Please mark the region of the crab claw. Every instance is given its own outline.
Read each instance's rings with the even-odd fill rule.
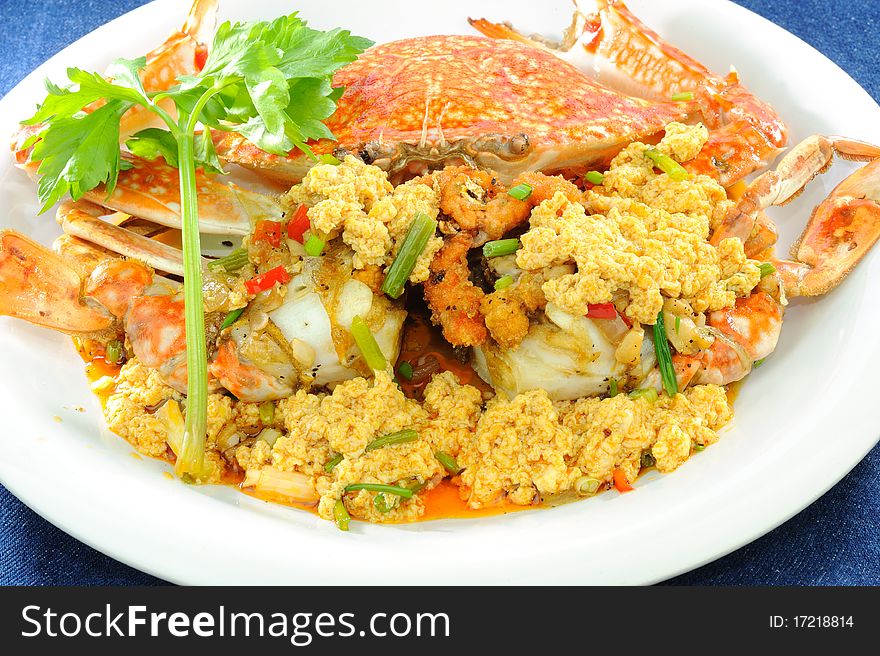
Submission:
[[[866,161],[880,157],[880,147],[867,143],[843,138],[814,135],[805,139],[791,149],[773,170],[765,172],[752,182],[712,235],[711,243],[717,246],[723,239],[735,237],[745,242],[755,233],[755,227],[761,224],[761,211],[771,206],[781,206],[796,198],[813,178],[829,168],[835,154],[850,160]]]
[[[792,248],[793,261],[774,261],[788,296],[815,296],[824,294],[838,285],[880,238],[880,159],[876,159],[842,181],[814,211],[802,235]]]
[[[168,37],[164,43],[146,55],[146,64],[140,75],[145,90],[149,92],[163,91],[175,84],[180,76],[197,74],[202,69],[207,58],[207,45],[212,40],[216,18],[218,0],[195,0],[182,27]],[[119,126],[122,138],[149,127],[163,125],[156,115],[139,106],[130,109],[123,117]],[[169,100],[160,101],[160,107],[176,115],[174,104]]]
[[[97,204],[172,228],[181,228],[179,178],[178,170],[170,166],[160,159],[150,161],[134,157],[126,157],[133,167],[120,172],[114,192],[108,197],[103,184],[83,194],[85,198]],[[280,220],[283,210],[272,197],[242,188],[232,183],[224,183],[200,170],[196,170],[196,181],[199,191],[199,230],[203,234],[245,235],[251,232],[253,224],[262,219]]]
[[[155,240],[126,229],[90,213],[85,203],[68,201],[60,206],[57,215],[57,219],[65,233],[123,256],[136,259],[158,270],[180,276],[184,275],[183,257],[180,250]],[[207,264],[208,260],[203,259],[203,263]],[[99,212],[103,216],[107,212]]]
[[[106,309],[86,300],[83,293],[83,281],[78,272],[61,257],[38,243],[14,231],[5,230],[0,233],[0,314],[22,319],[31,323],[70,333],[89,333],[103,331],[113,326],[115,319]]]

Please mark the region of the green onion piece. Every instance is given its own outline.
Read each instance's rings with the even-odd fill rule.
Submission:
[[[343,531],[348,531],[351,518],[346,508],[342,499],[338,499],[334,506],[334,520],[338,528]]]
[[[450,474],[455,475],[459,474],[462,470],[454,457],[442,451],[438,451],[434,453],[436,458],[440,463]]]
[[[325,246],[325,242],[311,233],[304,245],[304,249],[307,255],[314,257],[320,256]]]
[[[604,175],[597,171],[590,171],[585,175],[585,179],[589,182],[594,185],[601,185],[604,180]]]
[[[223,271],[231,273],[239,270],[249,263],[248,254],[245,249],[238,249],[224,257],[214,260],[208,263],[208,268],[213,272],[218,273]]]
[[[618,383],[617,379],[611,379],[609,382],[609,396],[612,397],[617,396],[619,392]]]
[[[644,398],[646,400],[650,403],[654,403],[658,400],[659,396],[655,388],[643,388],[639,389],[633,390],[627,395],[632,399]]]
[[[494,285],[494,289],[497,291],[503,290],[513,284],[513,277],[510,275],[504,275],[495,281]]]
[[[405,487],[416,494],[422,490],[427,485],[427,481],[418,482],[417,480]]]
[[[331,154],[325,154],[318,157],[318,161],[322,164],[326,164],[336,166],[340,165],[342,162],[337,158]]]
[[[685,101],[689,101],[693,100],[695,96],[693,91],[685,91],[687,92],[682,92],[675,94],[670,99],[675,102]]]
[[[324,470],[329,473],[333,470],[333,468],[343,460],[344,456],[341,453],[336,455],[324,464]]]
[[[409,278],[418,260],[430,239],[434,235],[437,228],[437,221],[420,212],[415,217],[394,260],[386,273],[381,289],[388,296],[395,299],[400,297]]]
[[[774,265],[770,263],[761,263],[758,268],[759,268],[760,274],[761,279],[776,272],[776,269]]]
[[[676,334],[677,333],[679,333],[680,329],[681,317],[677,315],[675,317],[675,323],[674,325]]]
[[[390,512],[394,505],[389,503],[384,493],[377,493],[374,498],[374,506],[379,512],[384,514]]]
[[[508,190],[507,194],[518,200],[523,201],[528,199],[534,189],[528,183],[521,183]]]
[[[391,445],[404,443],[413,441],[418,439],[418,432],[413,429],[405,429],[394,433],[387,434],[376,439],[371,442],[365,447],[365,451],[369,451]]]
[[[515,253],[520,247],[520,242],[518,238],[509,238],[500,240],[490,241],[484,244],[483,249],[483,253],[485,257],[490,258],[508,255]]]
[[[240,309],[233,310],[228,313],[224,319],[220,327],[221,330],[224,330],[228,328],[236,322],[242,314],[246,308],[238,308]]]
[[[411,381],[413,377],[414,371],[412,364],[406,361],[402,361],[398,366],[398,373],[404,380]]]
[[[600,480],[586,476],[581,476],[574,482],[574,489],[577,494],[581,496],[590,496],[595,494],[598,490],[601,484]]]
[[[110,363],[118,363],[122,360],[123,354],[123,344],[118,340],[109,340],[105,347],[105,360]]]
[[[680,181],[686,179],[688,175],[687,171],[677,162],[673,158],[654,149],[648,149],[644,151],[644,155],[650,159],[654,164],[658,168],[669,176],[673,181]]]
[[[643,451],[640,457],[640,467],[644,469],[654,466],[657,463],[653,455],[650,451]]]
[[[385,493],[386,494],[394,494],[401,497],[409,499],[413,496],[414,492],[410,489],[396,486],[380,484],[364,483],[356,483],[348,485],[343,489],[347,493],[362,490]]]
[[[668,340],[666,334],[662,309],[658,314],[654,327],[654,340],[655,352],[664,388],[669,396],[671,397],[678,393],[678,385]]]
[[[753,363],[753,368],[757,368],[761,366],[766,360],[767,359],[766,357],[758,360]]]
[[[183,134],[178,137],[178,153],[182,252],[184,263],[184,274],[183,278],[187,379],[187,401],[183,440],[175,465],[175,471],[182,479],[185,475],[196,482],[206,478],[212,468],[205,458],[207,432],[208,384],[207,351],[203,294],[203,284],[198,205],[198,190],[195,171],[195,151],[194,130],[201,111],[210,96],[206,94],[196,103],[196,107],[190,116]]]
[[[364,359],[369,367],[374,370],[384,371],[387,366],[387,361],[365,321],[358,314],[352,319],[351,333]]]
[[[704,450],[705,449],[705,445],[695,443],[694,445],[694,449],[696,452],[700,452]]]
[[[258,409],[260,420],[265,425],[272,423],[275,413],[275,407],[274,402],[270,401],[262,402]]]

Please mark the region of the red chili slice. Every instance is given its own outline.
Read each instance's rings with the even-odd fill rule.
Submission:
[[[630,491],[634,489],[629,483],[623,471],[619,469],[614,469],[612,473],[613,483],[615,488],[622,493]]]
[[[287,223],[287,234],[289,238],[300,243],[304,243],[304,235],[310,228],[310,223],[307,214],[308,208],[301,204],[297,208],[293,216]]]
[[[589,304],[588,309],[587,318],[596,319],[614,319],[617,315],[616,309],[613,303],[603,303],[601,304]]]
[[[195,66],[197,71],[201,71],[204,67],[206,63],[208,56],[208,51],[206,46],[202,45],[198,45],[195,50],[195,56],[194,60]]]
[[[281,223],[267,220],[261,220],[256,223],[253,240],[255,242],[264,241],[275,248],[280,247],[281,241]]]
[[[291,278],[283,266],[278,266],[245,282],[246,289],[249,294],[254,295],[271,288],[277,283],[284,284],[288,282]]]

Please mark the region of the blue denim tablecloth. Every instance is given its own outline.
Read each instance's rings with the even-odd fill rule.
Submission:
[[[846,478],[811,506],[768,535],[726,557],[670,581],[675,584],[768,585],[805,584],[880,584],[880,447],[875,448]],[[0,584],[48,584],[52,585],[101,584],[158,584],[163,582],[123,565],[82,544],[41,519],[0,486]],[[879,53],[880,5],[876,0],[856,2],[820,0],[736,0],[740,4],[764,16],[807,41],[850,73],[876,99],[880,99]],[[4,53],[0,67],[0,95],[4,94],[32,69],[65,46],[109,20],[141,4],[144,0],[118,0],[111,2],[92,0],[0,0],[0,42]]]

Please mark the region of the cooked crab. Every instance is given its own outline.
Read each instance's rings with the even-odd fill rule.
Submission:
[[[347,87],[328,125],[339,141],[312,143],[315,153],[350,151],[389,171],[393,179],[408,177],[455,162],[496,171],[506,183],[524,171],[585,171],[609,161],[625,144],[657,135],[669,121],[703,121],[713,132],[701,158],[689,165],[696,171],[710,174],[728,185],[771,160],[786,142],[786,128],[778,115],[741,85],[735,73],[720,77],[661,39],[633,16],[621,1],[597,1],[597,13],[577,11],[565,42],[551,47],[520,35],[509,27],[480,20],[471,22],[478,30],[499,40],[476,36],[433,36],[402,40],[375,46],[337,74],[334,83]],[[215,134],[217,150],[223,158],[289,184],[300,179],[310,166],[309,158],[295,151],[286,158],[262,152],[237,134]],[[612,86],[618,78],[631,81],[624,89]],[[603,81],[590,77],[600,69]],[[681,92],[688,100],[672,101]],[[558,93],[561,81],[566,92]]]

